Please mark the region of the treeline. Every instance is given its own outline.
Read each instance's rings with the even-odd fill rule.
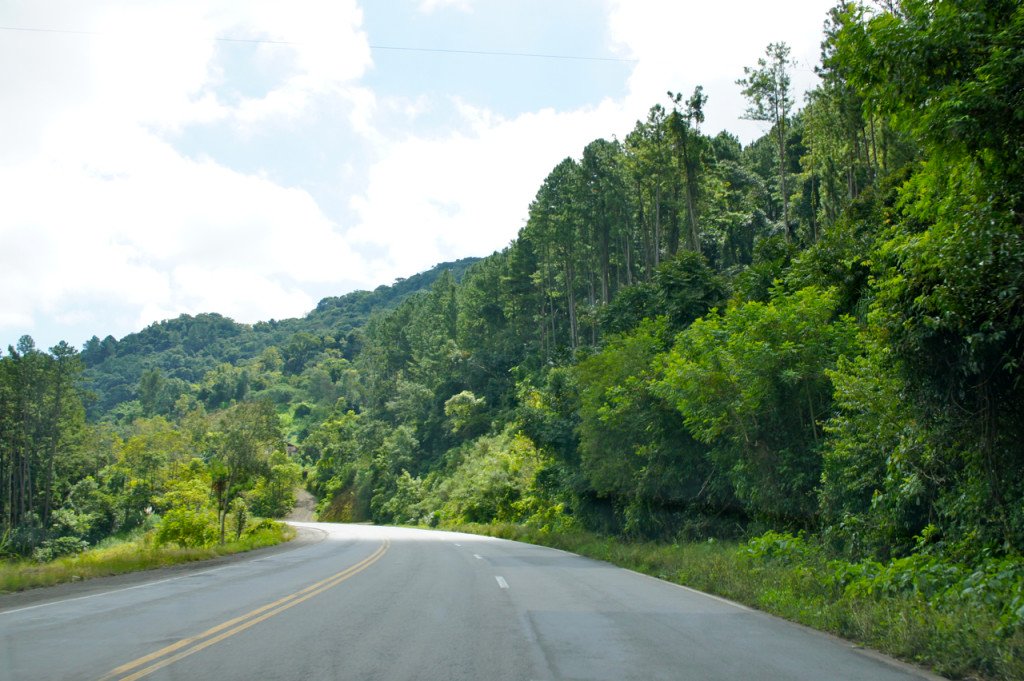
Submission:
[[[0,556],[33,556],[42,560],[80,551],[109,537],[151,531],[156,541],[194,547],[220,541],[254,527],[251,517],[280,517],[290,510],[303,470],[289,452],[339,404],[355,403],[357,383],[350,360],[360,351],[357,330],[374,310],[389,309],[442,276],[460,276],[477,258],[465,258],[376,289],[323,300],[304,318],[243,325],[217,314],[186,315],[156,324],[120,340],[91,338],[80,353],[64,342],[44,352],[27,336],[0,356]]]
[[[64,342],[44,353],[26,336],[0,360],[0,557],[31,556],[41,561],[82,551],[112,535],[126,535],[137,530],[152,530],[156,544],[172,542],[189,547],[207,545],[254,529],[250,516],[277,517],[287,512],[294,502],[294,490],[301,480],[301,468],[286,455],[279,418],[271,402],[241,402],[209,414],[201,404],[181,402],[182,411],[173,422],[161,416],[141,417],[119,427],[109,423],[86,423],[83,401],[88,397],[81,387],[82,358]]]
[[[827,18],[819,85],[794,114],[787,47],[776,44],[737,81],[751,105],[747,116],[768,122],[770,133],[745,149],[728,132],[709,137],[700,130],[705,97],[699,87],[688,98],[672,92],[621,140],[598,140],[551,170],[530,207],[528,222],[513,245],[475,265],[461,283],[442,276],[429,291],[369,320],[354,359],[356,389],[301,445],[327,517],[395,522],[518,521],[542,525],[566,524],[645,537],[705,537],[767,528],[812,530],[849,555],[882,557],[927,551],[969,560],[988,553],[1017,555],[1024,544],[1021,430],[1022,268],[1021,95],[1024,16],[1016,2],[906,1],[885,9],[840,5]]]
[[[465,258],[458,261],[440,264],[430,270],[369,291],[358,291],[321,300],[315,309],[302,318],[264,321],[251,325],[237,323],[219,314],[182,315],[175,319],[159,322],[121,339],[92,337],[83,346],[80,357],[85,367],[83,378],[91,396],[86,406],[90,417],[96,420],[124,403],[140,402],[156,397],[163,412],[168,413],[178,397],[190,391],[190,386],[203,381],[209,372],[251,360],[270,348],[275,348],[289,373],[300,373],[308,362],[323,351],[335,350],[350,360],[359,350],[355,330],[364,325],[372,311],[394,307],[407,296],[431,285],[442,272],[451,270],[458,278],[478,258]],[[220,403],[249,397],[245,383],[231,386],[231,392]],[[154,371],[162,377],[157,396],[145,392],[154,389]],[[281,404],[287,403],[288,396],[277,395]],[[146,384],[141,380],[149,372]]]

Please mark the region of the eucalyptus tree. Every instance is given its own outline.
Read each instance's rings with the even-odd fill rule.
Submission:
[[[568,324],[568,346],[572,349],[578,347],[580,339],[577,281],[581,252],[590,247],[583,235],[583,219],[580,202],[582,176],[579,164],[571,158],[566,158],[555,167],[545,180],[531,205],[527,228],[543,247],[542,266],[545,270],[543,277],[544,285],[551,286],[560,280]]]
[[[742,92],[749,102],[745,117],[751,120],[769,122],[776,139],[778,158],[778,170],[780,191],[783,208],[783,226],[787,242],[791,239],[789,220],[789,199],[787,185],[787,159],[786,144],[787,126],[794,102],[792,95],[789,71],[790,59],[790,48],[784,43],[770,43],[766,50],[766,57],[759,58],[757,67],[744,67],[745,77],[735,82],[743,87]]]
[[[595,261],[591,269],[591,276],[597,278],[599,285],[594,287],[595,296],[603,306],[609,302],[618,282],[622,277],[620,273],[625,270],[627,281],[631,279],[631,243],[630,214],[625,175],[623,171],[623,155],[620,143],[599,139],[592,142],[584,149],[580,165],[583,177],[582,196],[583,210],[590,229],[589,238],[593,246],[592,252]],[[623,249],[619,253],[617,246]]]
[[[0,538],[0,550],[10,549],[23,553],[30,551],[47,538],[56,510],[61,506],[70,488],[79,481],[75,475],[95,473],[97,467],[82,450],[87,429],[78,378],[81,368],[77,352],[63,341],[46,352],[38,349],[30,336],[23,336],[16,347],[9,347],[7,356],[0,356]]]
[[[669,127],[675,144],[678,171],[684,179],[683,189],[685,197],[687,221],[686,243],[688,248],[695,252],[701,252],[701,240],[698,216],[698,197],[699,175],[701,168],[701,150],[704,145],[699,132],[699,126],[704,120],[703,108],[707,100],[702,88],[699,84],[681,109],[682,94],[669,91],[668,96],[673,105],[673,111],[669,118]]]
[[[667,115],[665,109],[660,104],[652,107],[645,121],[638,121],[634,129],[625,139],[626,165],[635,187],[635,191],[638,220],[642,234],[645,278],[649,278],[661,260],[663,251],[671,239],[666,237],[664,225],[671,222],[671,208],[665,194],[671,195],[669,174],[671,154],[666,125]]]

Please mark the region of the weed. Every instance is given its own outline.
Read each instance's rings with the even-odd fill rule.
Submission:
[[[1022,570],[1018,561],[992,561],[972,570],[924,556],[896,560],[887,565],[876,563],[853,564],[829,559],[821,547],[805,537],[770,532],[747,543],[727,542],[675,543],[635,542],[578,531],[568,533],[542,532],[528,527],[507,524],[483,525],[471,524],[451,529],[550,546],[607,562],[715,594],[842,637],[923,666],[954,679],[1024,680],[1024,626],[1017,625]]]
[[[44,563],[22,560],[0,562],[0,594],[91,578],[152,569],[242,552],[287,541],[295,537],[295,530],[284,524],[262,522],[236,541],[204,548],[186,548],[170,546],[155,546],[150,532],[117,541],[106,541],[99,547],[71,556],[66,556]]]

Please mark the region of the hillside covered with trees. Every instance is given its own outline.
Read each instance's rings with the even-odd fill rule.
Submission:
[[[478,258],[466,258],[375,289],[324,299],[306,317],[244,325],[217,314],[188,315],[155,324],[125,338],[90,339],[80,353],[64,342],[44,353],[27,336],[0,358],[0,508],[0,556],[32,555],[44,559],[77,552],[110,536],[157,528],[162,539],[188,547],[223,539],[228,516],[240,527],[250,513],[278,517],[290,510],[303,470],[289,453],[289,443],[304,437],[310,423],[317,423],[355,383],[349,360],[359,352],[359,330],[373,312],[391,309],[409,296],[432,285],[439,277],[459,278]]]
[[[596,140],[552,169],[530,206],[528,222],[513,245],[475,265],[460,284],[443,277],[429,291],[369,320],[356,364],[360,394],[319,425],[303,443],[303,456],[317,468],[313,484],[337,516],[386,522],[488,520],[567,522],[640,536],[702,536],[749,526],[815,530],[852,556],[893,556],[926,549],[966,558],[986,552],[1017,553],[1024,545],[1020,442],[1022,311],[1020,53],[1021,10],[1015,3],[905,2],[892,12],[840,7],[829,18],[818,87],[797,112],[788,85],[787,47],[775,44],[738,82],[750,102],[749,117],[766,120],[772,131],[745,149],[729,133],[701,133],[703,93],[671,94],[620,140]]]
[[[0,425],[3,526],[13,538],[35,522],[40,537],[77,536],[71,518],[102,516],[102,532],[129,525],[146,507],[173,514],[177,485],[217,481],[212,506],[221,511],[246,479],[252,504],[265,508],[277,467],[304,467],[323,519],[435,525],[509,522],[556,530],[579,528],[633,538],[682,541],[802,532],[879,588],[893,588],[898,574],[961,590],[970,578],[1014,636],[1024,621],[1024,171],[1024,9],[1015,1],[905,0],[872,8],[841,4],[827,18],[818,85],[802,104],[793,99],[787,46],[775,43],[738,80],[753,119],[765,121],[766,136],[745,147],[729,132],[703,132],[704,92],[670,93],[630,130],[593,142],[552,169],[529,206],[528,220],[512,245],[459,271],[442,268],[425,289],[385,304],[377,292],[324,303],[306,320],[260,324],[246,330],[216,315],[164,322],[118,344],[91,340],[78,358],[66,345],[46,354],[21,346],[0,360]],[[295,447],[256,464],[231,462],[248,437],[283,442],[285,433]],[[81,361],[98,397],[86,422],[76,367]],[[157,479],[149,471],[188,470]]]

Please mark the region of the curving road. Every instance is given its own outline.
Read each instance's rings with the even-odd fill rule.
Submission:
[[[290,679],[454,681],[760,679],[899,681],[939,678],[855,648],[849,644],[723,600],[560,551],[489,538],[412,529],[296,522],[304,537],[292,546],[217,565],[87,583],[0,598],[0,680],[81,679],[223,680]]]

